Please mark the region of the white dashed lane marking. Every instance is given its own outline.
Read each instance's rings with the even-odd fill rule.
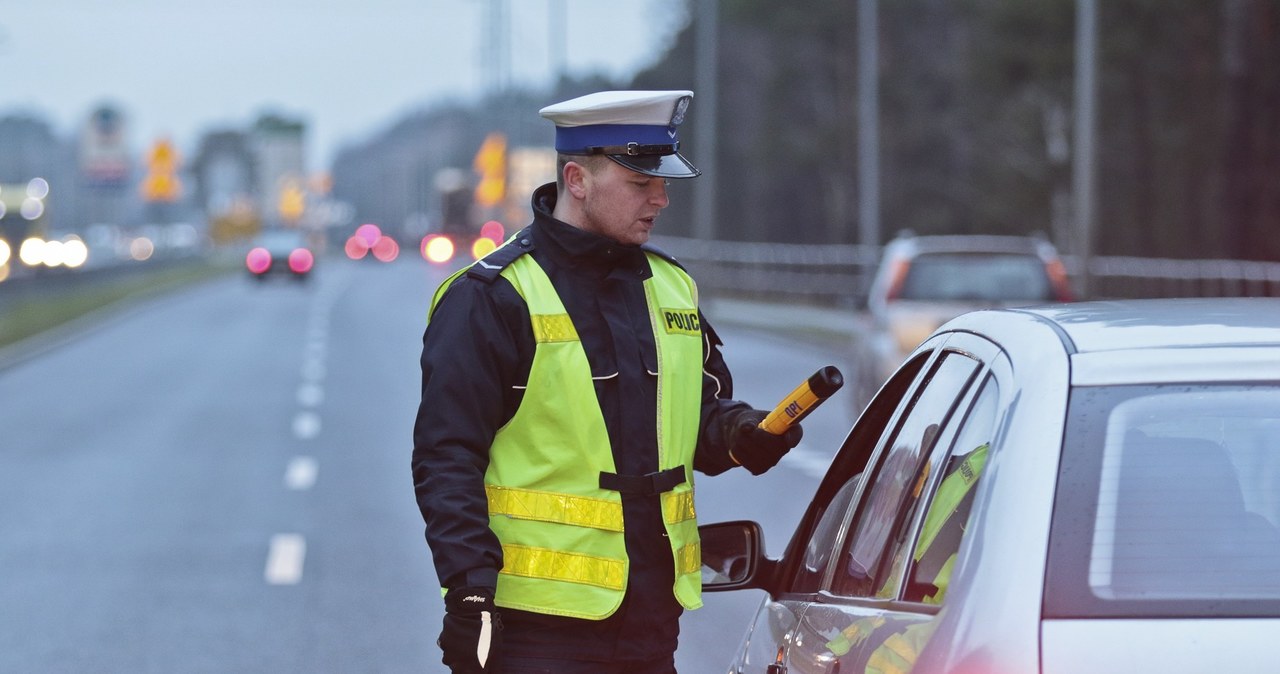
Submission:
[[[303,440],[309,440],[314,438],[320,433],[321,423],[319,415],[313,412],[307,411],[303,411],[295,415],[293,422],[293,431],[296,437]]]
[[[305,538],[299,534],[276,534],[271,539],[264,575],[266,582],[272,585],[291,585],[296,584],[301,580],[306,551],[306,545]]]
[[[324,399],[324,388],[318,384],[312,383],[305,383],[299,386],[297,394],[297,400],[299,404],[304,407],[317,407]]]
[[[310,489],[315,483],[318,473],[318,463],[314,458],[307,456],[297,456],[290,461],[286,469],[284,477],[284,483],[287,489],[298,491]]]

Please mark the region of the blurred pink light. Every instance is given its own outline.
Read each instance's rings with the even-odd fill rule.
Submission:
[[[399,254],[399,245],[395,240],[387,236],[383,236],[377,240],[372,249],[373,255],[379,260],[383,262],[390,262],[395,260]]]
[[[294,250],[289,254],[288,261],[288,265],[293,272],[301,274],[310,271],[314,263],[314,258],[312,253],[308,250],[304,248],[299,248]]]
[[[363,240],[368,248],[372,248],[383,234],[377,225],[371,223],[367,223],[359,226],[356,230],[355,234]]]
[[[250,272],[257,274],[265,273],[271,267],[271,255],[265,248],[257,247],[250,250],[246,257],[246,265]]]
[[[345,242],[344,249],[347,256],[353,260],[358,260],[363,258],[368,252],[370,247],[363,238],[354,235]]]
[[[480,236],[491,240],[496,244],[501,244],[504,238],[505,232],[504,226],[499,222],[495,220],[490,220],[483,224],[480,230]]]

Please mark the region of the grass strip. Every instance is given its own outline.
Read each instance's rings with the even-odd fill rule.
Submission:
[[[81,285],[55,291],[35,293],[30,297],[17,298],[13,302],[0,305],[0,348],[15,343],[97,311],[122,305],[123,300],[145,298],[227,273],[231,270],[231,266],[210,262],[199,262],[132,275],[116,280]]]

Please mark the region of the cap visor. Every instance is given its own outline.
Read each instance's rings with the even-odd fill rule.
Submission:
[[[700,175],[700,171],[681,155],[676,153],[668,155],[608,155],[610,159],[627,168],[640,173],[657,177],[676,179],[692,178]]]

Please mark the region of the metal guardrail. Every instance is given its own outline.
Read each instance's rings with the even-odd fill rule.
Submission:
[[[866,297],[880,254],[880,247],[844,244],[785,244],[715,241],[655,235],[653,244],[677,258],[692,274],[703,291],[723,295],[778,300],[796,300],[809,303],[838,306],[855,304]]]
[[[864,302],[880,255],[880,247],[845,244],[796,244],[714,241],[655,235],[653,244],[675,256],[694,276],[705,293],[836,306],[858,306]],[[1091,258],[1089,266],[1093,299],[1175,297],[1203,297],[1280,296],[1280,263],[1231,260],[1189,260],[1114,256]],[[1072,279],[1080,275],[1080,261],[1064,255],[1063,263]]]

